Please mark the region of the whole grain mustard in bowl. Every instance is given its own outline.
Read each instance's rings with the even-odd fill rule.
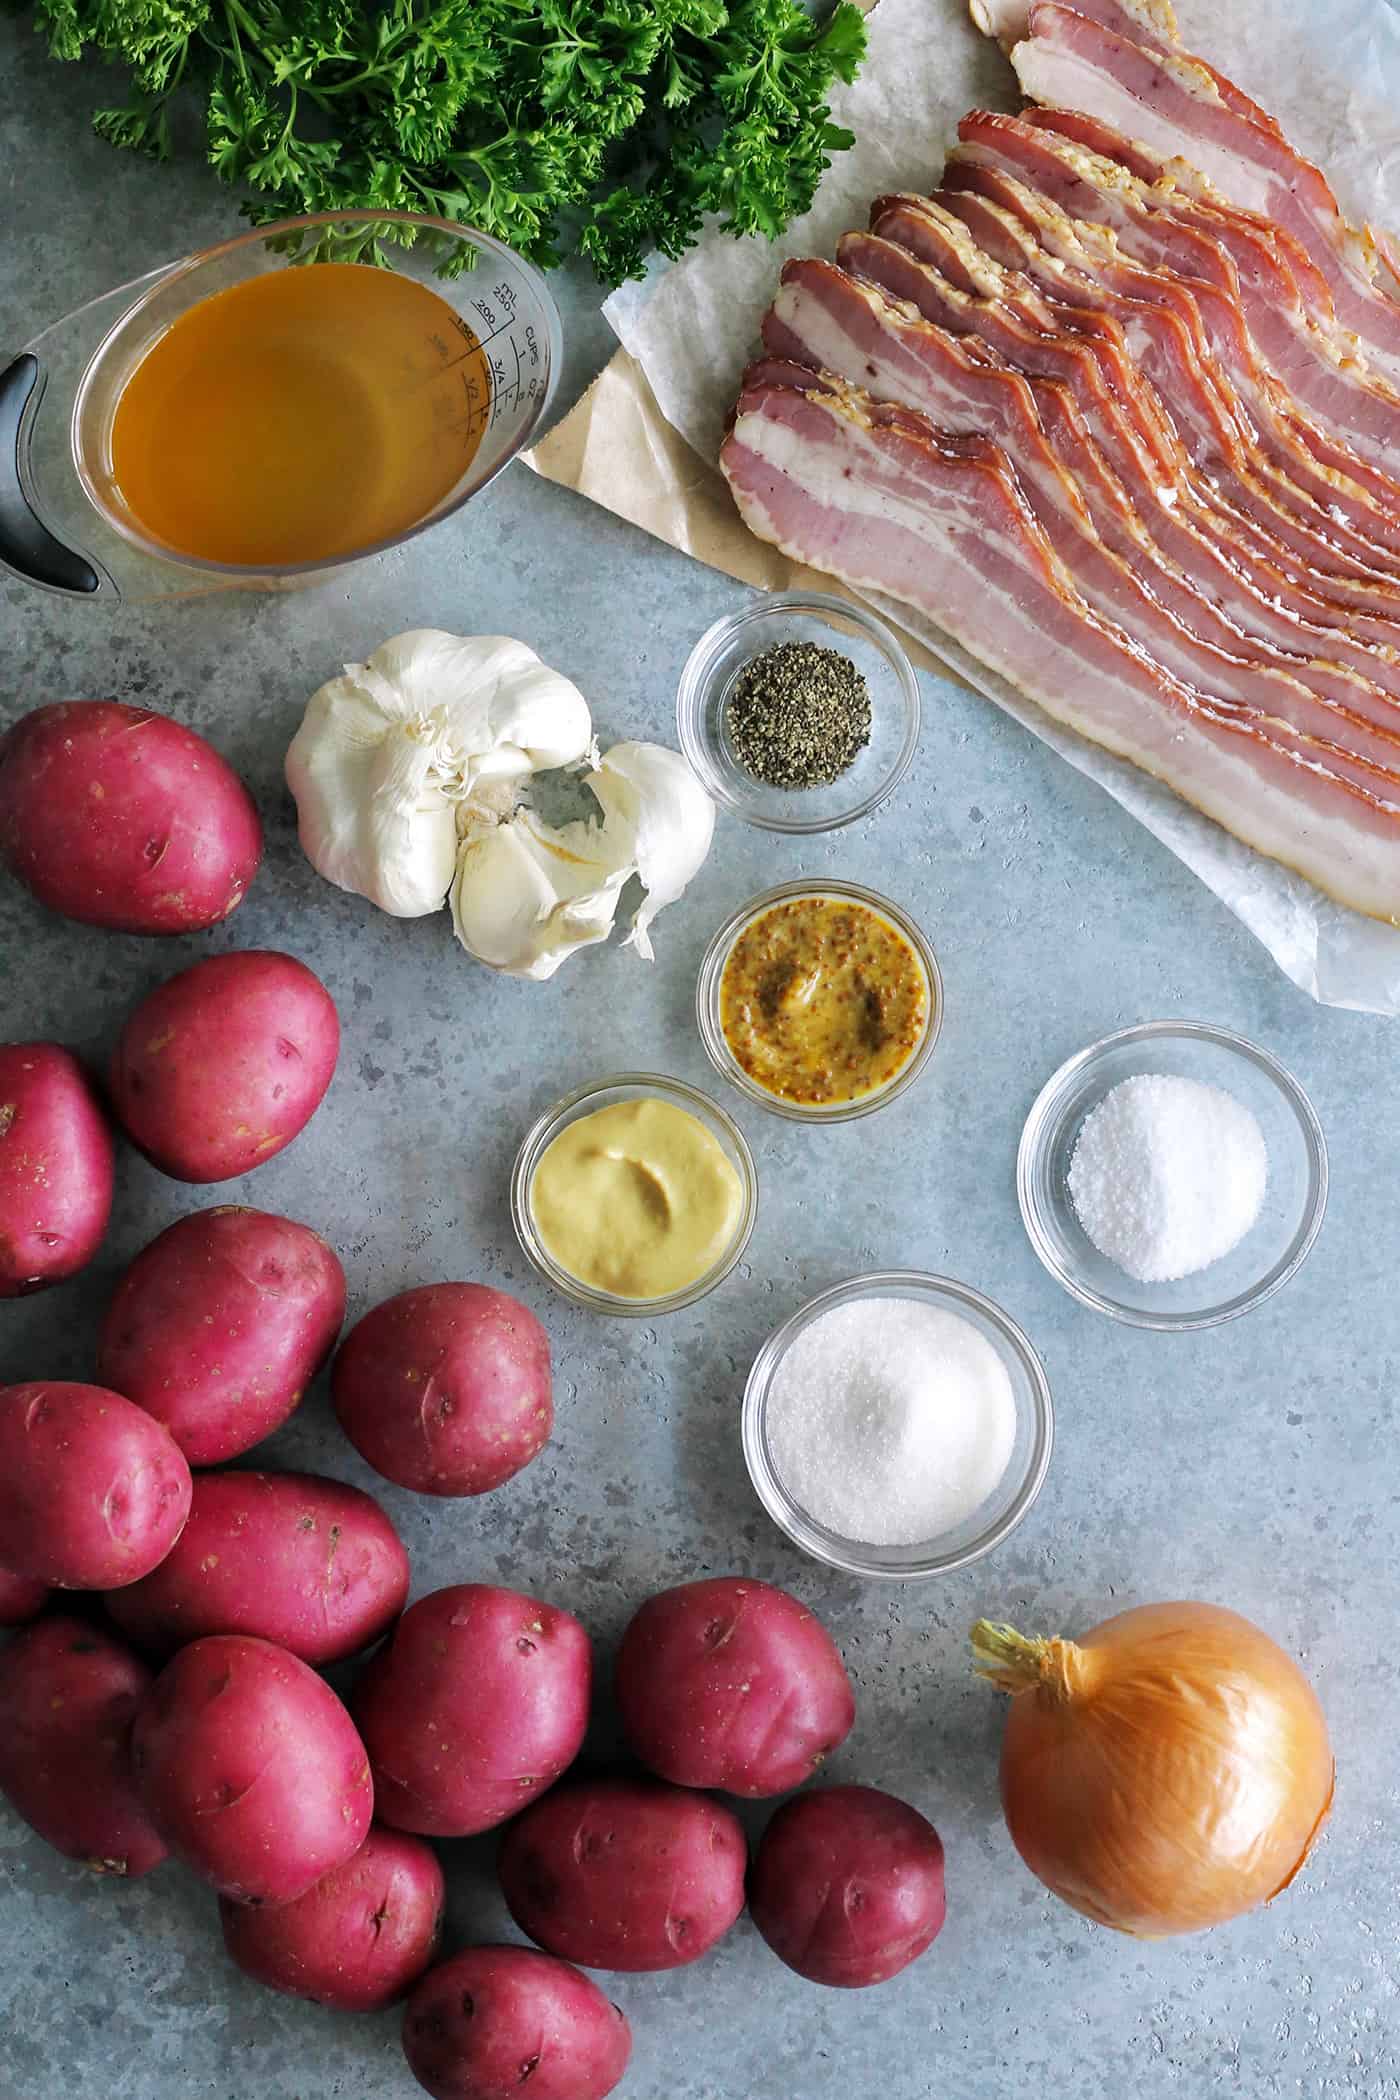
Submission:
[[[933,1052],[943,1015],[943,987],[935,953],[919,927],[899,906],[856,884],[797,882],[780,886],[753,899],[720,928],[705,954],[697,986],[697,1018],[703,1042],[715,1068],[755,1102],[794,1120],[835,1123],[867,1114],[896,1098],[918,1077]]]
[[[757,1173],[744,1135],[724,1110],[697,1089],[659,1074],[621,1074],[578,1089],[538,1118],[517,1153],[511,1188],[512,1215],[521,1246],[540,1273],[567,1297],[594,1310],[625,1316],[656,1316],[692,1303],[722,1282],[738,1263],[753,1229],[757,1205]]]

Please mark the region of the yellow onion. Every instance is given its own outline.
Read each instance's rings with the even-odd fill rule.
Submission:
[[[1002,1802],[1011,1838],[1031,1871],[1073,1908],[1101,1923],[1144,1938],[1200,1930],[1241,1914],[1278,1894],[1299,1871],[1331,1806],[1335,1769],[1324,1717],[1311,1686],[1291,1658],[1253,1623],[1224,1607],[1176,1601],[1131,1609],[1102,1623],[1080,1641],[1025,1638],[1009,1627],[979,1620],[971,1638],[979,1672],[1012,1694],[1001,1760]]]

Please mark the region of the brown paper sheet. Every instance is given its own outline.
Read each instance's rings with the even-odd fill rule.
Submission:
[[[746,531],[719,468],[702,459],[663,416],[642,368],[621,348],[573,409],[523,459],[545,478],[577,492],[674,547],[740,581],[765,590],[813,589],[861,602],[840,581],[792,560]],[[918,666],[951,675],[915,637],[904,635],[909,655]]]

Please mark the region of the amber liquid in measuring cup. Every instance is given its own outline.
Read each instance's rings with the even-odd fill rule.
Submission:
[[[140,360],[116,400],[110,436],[112,495],[146,537],[200,560],[252,567],[306,564],[354,553],[404,532],[429,514],[462,478],[481,440],[490,408],[491,376],[479,340],[448,303],[423,284],[387,269],[358,264],[315,263],[276,269],[201,300],[176,320]]]

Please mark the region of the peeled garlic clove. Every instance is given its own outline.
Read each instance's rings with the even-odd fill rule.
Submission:
[[[638,875],[647,893],[634,918],[624,945],[633,945],[645,960],[655,959],[648,928],[659,911],[679,898],[708,855],[713,837],[716,807],[682,755],[665,747],[644,742],[625,742],[611,747],[586,782],[604,810],[603,833],[613,839],[621,853],[624,834],[630,841],[627,849],[631,870]]]
[[[287,757],[286,776],[297,803],[302,847],[319,873],[399,916],[414,916],[440,908],[453,881],[459,835],[476,810],[508,814],[515,783],[544,768],[588,762],[595,754],[587,704],[573,683],[548,667],[523,643],[503,636],[459,637],[437,630],[414,630],[392,638],[314,694]]]
[[[653,958],[648,929],[654,914],[679,896],[706,856],[713,834],[714,806],[680,755],[657,745],[626,743],[612,749],[586,781],[604,813],[601,825],[578,821],[561,828],[547,826],[525,808],[495,827],[469,817],[450,902],[458,937],[473,956],[505,972],[537,979],[551,977],[569,953],[608,937],[624,884],[635,873],[648,889],[628,939],[646,959]]]
[[[450,899],[456,937],[473,957],[507,974],[538,980],[550,978],[574,950],[606,940],[612,929],[620,892],[631,870],[629,865],[611,866],[609,848],[598,828],[579,823],[558,830],[540,823],[530,812],[522,811],[503,824],[476,827],[462,845]]]

